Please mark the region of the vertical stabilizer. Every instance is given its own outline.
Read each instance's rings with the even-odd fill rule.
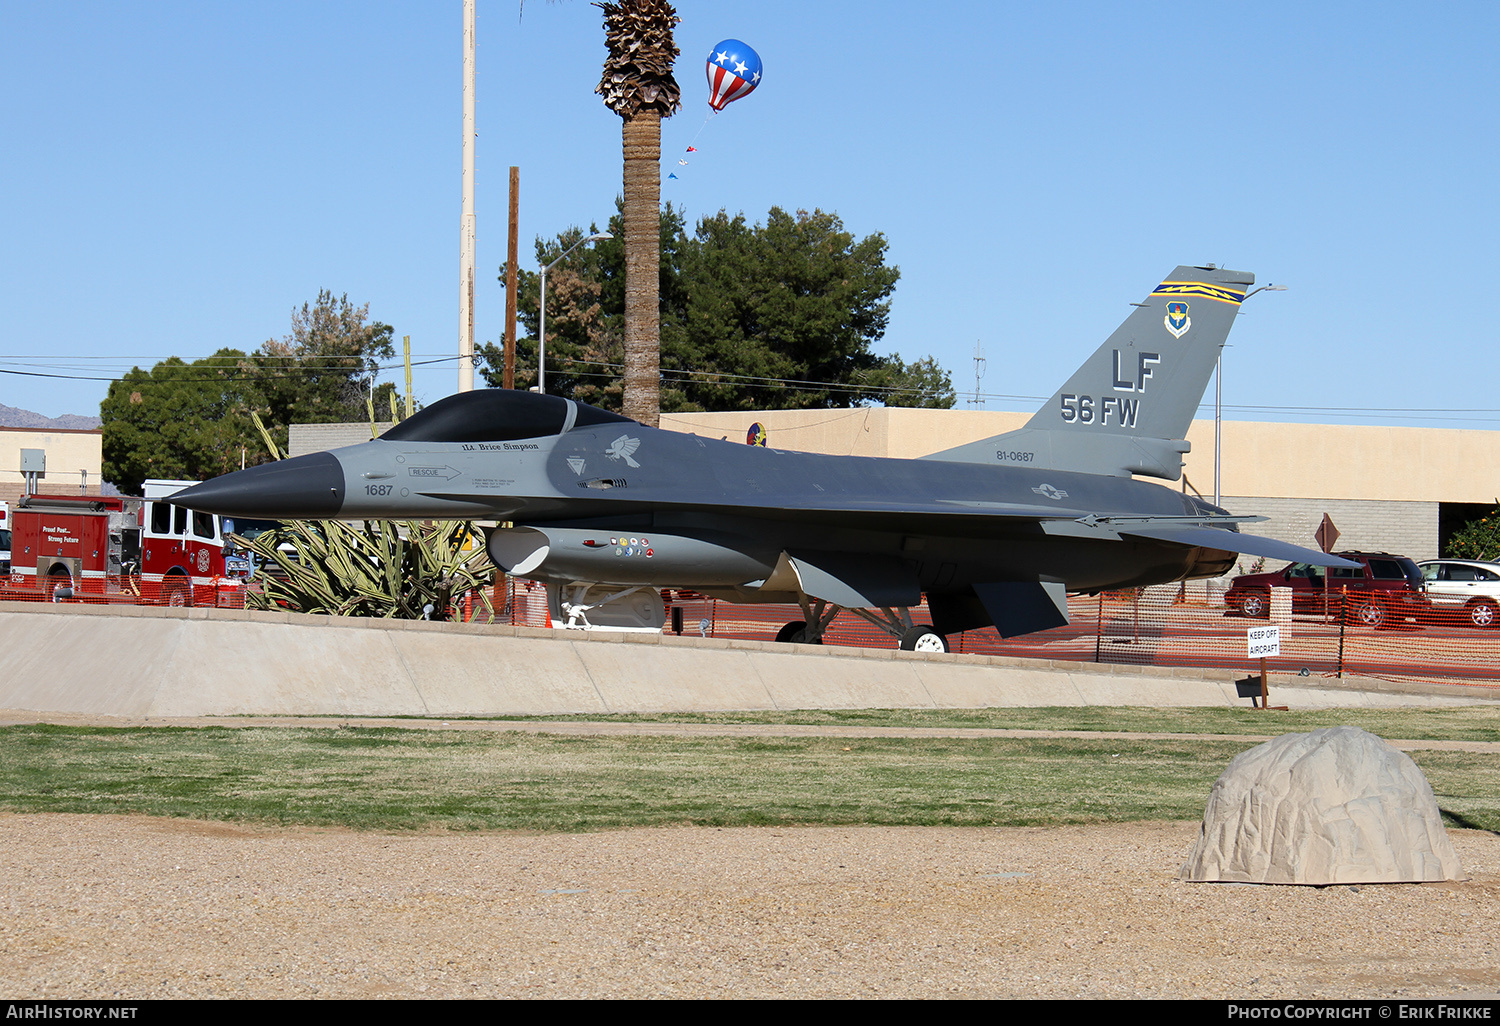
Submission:
[[[933,454],[928,459],[1018,466],[1124,476],[1139,474],[1173,480],[1180,478],[1186,433],[1247,290],[1254,281],[1254,274],[1207,267],[1180,266],[1138,304],[1124,322],[1022,429]]]

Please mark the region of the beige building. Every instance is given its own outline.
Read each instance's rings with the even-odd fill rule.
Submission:
[[[1225,421],[1222,426],[1221,504],[1235,513],[1269,516],[1268,522],[1249,525],[1247,531],[1312,546],[1312,534],[1327,512],[1341,533],[1338,548],[1391,551],[1424,560],[1439,555],[1440,539],[1456,527],[1500,503],[1500,431]],[[892,408],[844,409],[662,415],[662,428],[743,441],[752,422],[766,427],[770,447],[830,454],[913,458],[1022,427],[1032,414],[991,411]],[[1192,449],[1185,459],[1187,484],[1211,501],[1214,491],[1214,422],[1195,421],[1188,436]]]
[[[41,450],[45,453],[45,474],[37,482],[37,492],[56,494],[101,494],[102,432],[98,430],[39,429],[0,427],[0,501],[13,502],[23,494],[24,478],[20,470],[22,449]]]

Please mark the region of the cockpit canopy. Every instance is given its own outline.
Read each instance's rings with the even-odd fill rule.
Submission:
[[[381,439],[397,441],[462,442],[492,442],[553,436],[576,427],[615,422],[634,423],[623,416],[554,396],[508,389],[487,389],[458,393],[434,403],[383,433]]]

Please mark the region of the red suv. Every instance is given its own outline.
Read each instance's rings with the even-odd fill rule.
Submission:
[[[1348,551],[1335,554],[1361,564],[1359,568],[1324,568],[1296,562],[1278,572],[1236,576],[1225,597],[1226,605],[1252,618],[1269,616],[1271,587],[1291,587],[1293,613],[1317,614],[1324,612],[1325,593],[1330,612],[1346,608],[1350,621],[1377,628],[1387,621],[1423,617],[1431,610],[1422,573],[1414,561],[1406,557],[1387,553]],[[1342,606],[1347,588],[1348,606]]]

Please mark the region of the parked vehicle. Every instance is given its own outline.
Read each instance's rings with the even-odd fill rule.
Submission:
[[[1381,552],[1344,551],[1336,554],[1362,564],[1358,569],[1328,568],[1326,578],[1324,568],[1296,562],[1276,572],[1236,576],[1225,598],[1228,607],[1250,617],[1268,617],[1272,587],[1291,588],[1293,614],[1343,613],[1353,622],[1376,628],[1391,620],[1425,617],[1431,609],[1422,572],[1416,563],[1408,557]]]
[[[213,516],[170,505],[170,495],[196,482],[147,480],[145,497],[34,494],[22,497],[7,512],[7,526],[13,520],[14,545],[5,581],[10,590],[39,591],[49,598],[99,597],[106,601],[126,601],[145,594],[171,606],[237,604],[254,569],[250,556],[229,544],[228,535],[237,528],[252,537],[265,527],[264,522]]]
[[[0,501],[0,578],[8,577],[10,572],[12,535],[11,528],[9,503]]]
[[[1480,561],[1449,559],[1426,561],[1419,564],[1434,611],[1463,617],[1468,624],[1479,628],[1494,627],[1500,615],[1500,564]]]

